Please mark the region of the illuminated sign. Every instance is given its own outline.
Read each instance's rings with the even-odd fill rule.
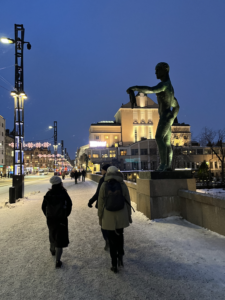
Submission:
[[[90,147],[106,147],[106,141],[101,141],[103,142],[97,141],[90,141],[89,143]]]

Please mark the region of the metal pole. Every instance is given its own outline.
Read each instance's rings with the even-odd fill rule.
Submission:
[[[54,121],[54,155],[55,161],[54,159],[55,165],[54,173],[55,171],[56,173],[56,165],[57,159],[56,161],[57,157],[57,146],[58,148],[57,141],[57,121]]]
[[[23,57],[24,35],[24,30],[23,25],[19,25],[15,24],[15,85],[15,89],[17,94],[14,98],[14,164],[13,168],[14,172],[13,177],[13,185],[16,191],[16,199],[24,197],[24,154],[23,150],[24,136],[24,98],[25,96],[24,91],[23,68]]]

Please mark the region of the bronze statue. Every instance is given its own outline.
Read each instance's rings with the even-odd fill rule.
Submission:
[[[127,93],[130,95],[135,91],[147,94],[156,93],[158,103],[159,107],[159,114],[160,118],[157,129],[155,138],[157,143],[160,157],[160,165],[158,169],[160,171],[172,171],[171,167],[173,152],[171,145],[171,127],[174,121],[178,114],[179,110],[179,105],[177,100],[174,96],[174,90],[170,80],[169,73],[169,66],[166,62],[161,62],[156,65],[155,72],[157,79],[162,80],[159,84],[153,87],[143,86],[134,86],[127,89]]]

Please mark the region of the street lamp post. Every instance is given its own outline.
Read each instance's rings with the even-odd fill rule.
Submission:
[[[9,44],[15,44],[15,90],[10,93],[14,99],[14,153],[13,176],[13,185],[15,188],[15,197],[16,199],[24,197],[24,153],[23,149],[24,139],[24,99],[28,98],[24,92],[24,79],[23,56],[23,50],[24,44],[27,44],[27,49],[30,50],[31,48],[31,44],[24,41],[24,34],[25,30],[23,25],[14,24],[15,34],[15,39],[1,38],[1,42]]]
[[[54,121],[54,126],[52,127],[53,126],[49,126],[49,129],[52,129],[53,127],[54,131],[54,146],[53,144],[54,152],[54,166],[55,164],[54,168],[54,172],[56,172],[56,168],[57,156],[57,150],[58,146],[57,141],[57,121]]]

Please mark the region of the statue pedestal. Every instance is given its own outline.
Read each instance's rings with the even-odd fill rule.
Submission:
[[[165,218],[171,216],[180,215],[181,209],[180,199],[178,195],[178,190],[183,189],[192,191],[196,191],[196,182],[194,178],[192,178],[191,171],[176,171],[172,172],[139,172],[140,177],[137,181],[136,194],[136,199],[131,199],[137,203],[137,210],[142,212],[144,214],[150,219],[154,219]],[[147,176],[151,177],[151,179],[144,179],[142,178]],[[181,173],[176,172],[190,172],[189,174]],[[159,179],[156,177],[167,177]],[[168,178],[169,173],[171,178]]]

